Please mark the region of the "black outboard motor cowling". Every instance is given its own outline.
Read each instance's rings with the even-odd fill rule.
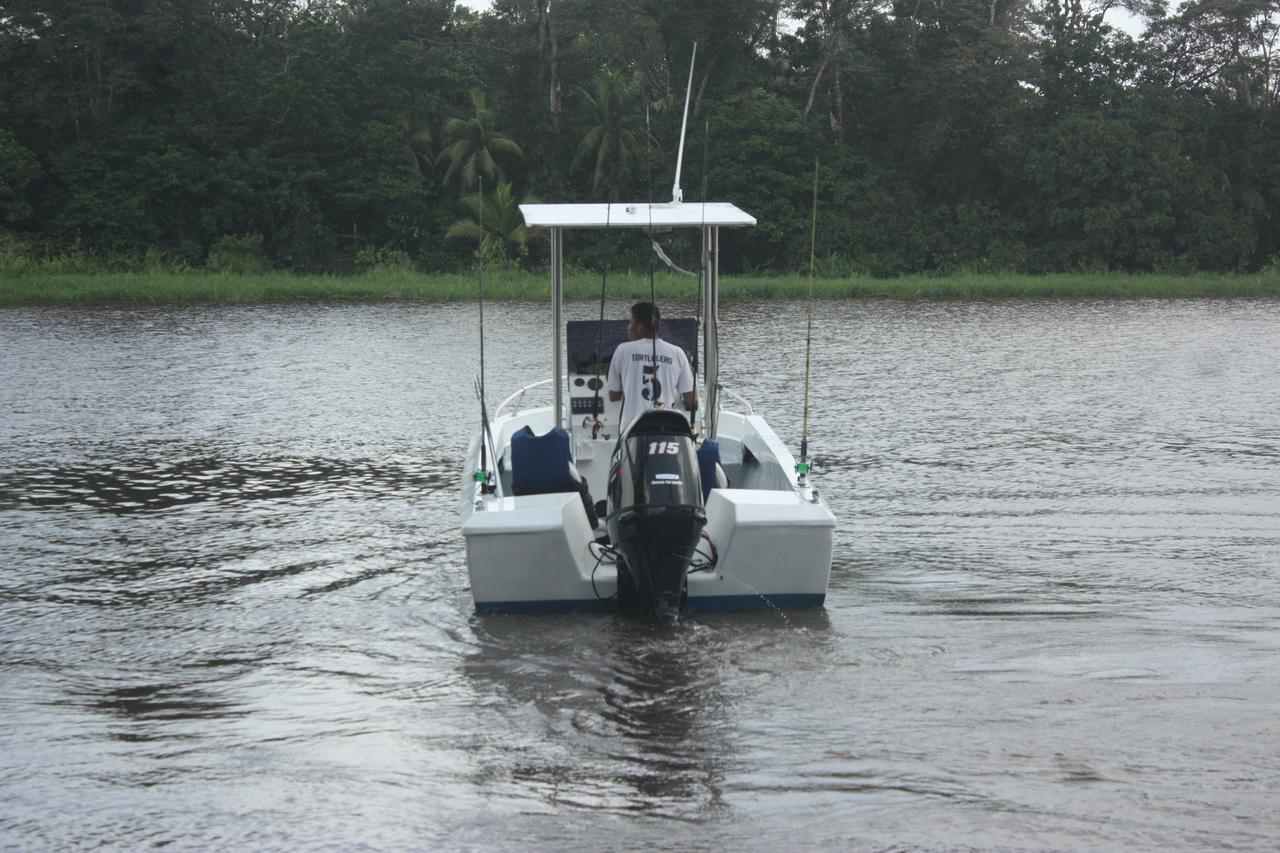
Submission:
[[[611,540],[621,553],[618,578],[618,601],[621,610],[648,612],[668,621],[677,620],[687,598],[687,573],[706,520],[698,461],[689,423],[681,413],[671,410],[651,410],[640,415],[623,435],[615,451],[609,484],[609,505],[608,528]]]

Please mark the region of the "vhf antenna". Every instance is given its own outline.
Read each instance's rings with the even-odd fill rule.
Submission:
[[[682,190],[680,184],[682,165],[683,153],[692,83],[696,58],[697,43],[694,41],[687,87],[685,104],[683,113],[681,134],[674,180],[672,202],[676,204],[682,203]]]

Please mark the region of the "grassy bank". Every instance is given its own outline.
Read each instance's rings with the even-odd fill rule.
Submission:
[[[389,300],[453,301],[476,298],[477,282],[475,275],[425,275],[397,271],[348,276],[310,276],[276,273],[249,276],[197,273],[111,274],[38,274],[0,279],[0,305],[73,304],[108,304],[259,303],[284,301]],[[1040,299],[1280,296],[1280,271],[1251,275],[1142,275],[1102,274],[918,276],[889,279],[861,278],[823,278],[814,281],[814,294],[820,298],[973,299],[1033,298]],[[729,276],[721,279],[722,299],[767,298],[804,298],[809,285],[803,276]],[[546,299],[549,289],[547,275],[505,272],[486,276],[486,296],[495,299]],[[646,298],[651,290],[645,275],[611,275],[608,281],[608,295],[616,299]],[[655,281],[658,299],[688,298],[697,291],[695,280],[660,274]],[[567,275],[565,290],[568,299],[596,299],[602,283],[598,274]]]

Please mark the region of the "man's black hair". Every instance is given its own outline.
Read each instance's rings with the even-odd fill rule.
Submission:
[[[632,319],[644,326],[648,334],[656,336],[659,330],[660,322],[660,312],[658,306],[651,302],[638,302],[631,306],[630,311]]]

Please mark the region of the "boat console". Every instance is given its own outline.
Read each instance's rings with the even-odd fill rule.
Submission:
[[[607,388],[609,364],[616,347],[627,341],[627,320],[567,321],[566,332],[568,357],[567,370],[569,397],[570,429],[578,449],[585,440],[616,440],[622,414],[622,402],[610,402]],[[695,378],[698,374],[697,351],[697,321],[692,318],[662,318],[660,338],[682,348],[689,358]]]

